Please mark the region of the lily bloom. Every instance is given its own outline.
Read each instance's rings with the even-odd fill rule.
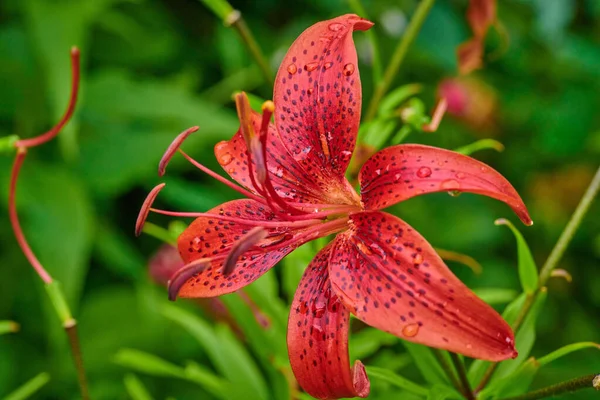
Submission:
[[[525,206],[514,188],[494,169],[469,157],[438,148],[411,144],[389,147],[374,154],[359,171],[360,196],[344,176],[356,143],[361,111],[361,87],[352,31],[368,29],[374,24],[355,15],[346,15],[311,26],[292,44],[278,71],[272,102],[265,102],[261,115],[252,111],[244,93],[235,97],[241,127],[232,139],[215,145],[216,159],[238,186],[195,161],[178,147],[196,127],[182,133],[168,149],[158,169],[161,174],[176,150],[202,170],[243,194],[247,198],[227,202],[205,213],[180,213],[150,208],[162,184],[150,193],[138,218],[138,233],[149,212],[197,218],[178,238],[179,251],[186,265],[170,278],[169,297],[213,297],[236,291],[260,277],[291,251],[310,240],[333,234],[338,234],[308,265],[294,298],[289,319],[287,340],[291,365],[299,384],[312,396],[323,399],[369,395],[370,384],[360,360],[349,366],[348,337],[350,313],[368,324],[407,340],[494,362],[516,356],[513,332],[504,320],[454,276],[427,241],[406,222],[380,210],[417,195],[443,191],[475,192],[508,203],[525,224],[532,224]]]

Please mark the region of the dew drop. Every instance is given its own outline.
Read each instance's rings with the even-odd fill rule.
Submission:
[[[328,27],[331,31],[336,32],[337,32],[343,29],[344,27],[344,25],[339,23],[333,23],[328,26]]]
[[[225,166],[231,163],[233,159],[230,153],[225,153],[220,156],[219,157],[219,163],[223,166]]]
[[[278,167],[275,173],[276,176],[280,178],[282,178],[284,174],[283,169],[284,168]]]
[[[354,64],[350,63],[347,64],[343,66],[343,73],[345,76],[349,76],[353,74],[355,70],[355,68]]]
[[[344,162],[345,162],[349,161],[352,155],[352,152],[348,151],[342,151],[340,155],[340,159]]]
[[[454,176],[457,176],[455,177],[459,179],[463,179],[465,178],[465,174],[461,172],[459,172]]]
[[[458,190],[453,190],[446,192],[452,197],[456,197],[460,195],[462,193]]]
[[[310,95],[313,93],[314,89],[312,88],[308,88],[307,90],[307,94]]]
[[[402,174],[397,173],[399,174],[395,174],[394,177],[394,181],[397,182],[400,180],[402,176],[400,175]]]
[[[302,314],[306,314],[308,310],[308,303],[306,302],[301,302],[299,306],[299,312]]]
[[[418,265],[422,263],[423,261],[423,256],[419,253],[418,253],[414,256],[413,261],[413,263],[416,265]]]
[[[318,66],[318,62],[313,62],[306,64],[304,67],[305,70],[309,72],[314,71]]]
[[[294,75],[297,71],[297,67],[296,65],[292,63],[287,68],[288,73],[292,75]]]
[[[380,176],[381,174],[381,169],[376,169],[375,172],[377,176]]]
[[[333,64],[332,62],[328,62],[324,64],[324,68],[327,69],[331,68]]]
[[[215,145],[215,152],[219,153],[226,149],[227,148],[229,144],[228,141],[221,141]]]
[[[374,252],[381,258],[384,260],[388,259],[387,258],[387,255],[383,248],[376,243],[375,244],[374,242],[369,245],[370,249]]]
[[[191,246],[194,251],[198,251],[201,247],[201,242],[200,238],[196,237],[195,236],[192,240],[192,244]]]
[[[456,190],[460,188],[460,186],[459,182],[453,179],[449,179],[451,180],[446,180],[441,183],[441,189],[448,190]]]
[[[468,343],[466,346],[467,349],[472,349],[472,344]]]
[[[430,168],[428,167],[420,167],[417,171],[417,176],[420,178],[426,178],[430,176],[431,176],[432,172]]]
[[[402,330],[403,335],[407,336],[408,337],[413,337],[417,335],[419,330],[419,325],[417,324],[409,324],[405,326],[404,326]]]

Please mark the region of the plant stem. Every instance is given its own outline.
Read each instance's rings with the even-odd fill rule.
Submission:
[[[460,392],[462,392],[462,388],[454,373],[453,369],[447,361],[442,351],[435,348],[431,348],[432,352],[449,379],[453,386]]]
[[[467,400],[475,400],[475,398],[472,391],[467,377],[467,373],[464,364],[457,354],[450,352],[449,354],[457,372],[462,386],[462,390],[461,391]]]
[[[82,355],[77,332],[77,324],[75,319],[71,318],[63,323],[63,326],[67,334],[73,357],[73,360],[76,368],[80,392],[83,400],[88,400],[90,399],[88,386],[83,362]]]
[[[549,397],[568,392],[572,392],[583,389],[591,388],[595,387],[597,391],[599,389],[594,386],[594,381],[600,379],[600,375],[594,374],[580,377],[553,385],[531,392],[517,396],[501,399],[502,400],[534,400]]]
[[[226,25],[234,27],[240,36],[253,57],[257,63],[265,79],[269,84],[273,84],[273,76],[268,62],[262,52],[259,46],[243,18],[239,10],[233,10],[227,17],[225,20]]]
[[[373,83],[375,88],[380,83],[382,76],[382,70],[379,47],[377,38],[374,31],[371,29],[365,32],[370,42],[372,50]],[[360,0],[348,0],[349,5],[353,12],[366,19],[370,19],[365,9]]]
[[[600,166],[579,203],[545,263],[540,271],[539,276],[538,289],[532,294],[527,296],[521,310],[512,326],[513,330],[517,332],[535,301],[537,295],[542,287],[544,287],[552,272],[557,266],[568,245],[572,239],[583,218],[591,205],[600,188]],[[476,393],[482,390],[490,380],[498,365],[497,363],[489,366],[476,389]]]
[[[422,0],[410,22],[387,67],[382,80],[377,86],[374,93],[366,113],[365,121],[369,121],[375,117],[377,110],[379,104],[391,84],[405,57],[410,46],[416,38],[419,31],[435,0]]]

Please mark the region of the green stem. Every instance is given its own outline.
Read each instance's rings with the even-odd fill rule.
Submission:
[[[233,10],[227,17],[225,21],[226,25],[234,27],[240,36],[253,57],[257,63],[264,77],[268,83],[273,84],[273,76],[269,65],[258,44],[243,18],[239,10]]]
[[[435,1],[436,0],[422,0],[418,7],[393,55],[386,69],[382,80],[377,86],[367,110],[365,121],[369,121],[375,117],[377,110],[379,104],[391,84],[405,57],[410,46],[416,38],[418,33],[423,25],[424,21]]]
[[[83,362],[81,350],[77,332],[77,325],[76,320],[71,318],[63,323],[63,326],[68,337],[77,374],[80,391],[83,400],[89,400],[90,398],[84,365]]]
[[[168,244],[176,246],[177,245],[177,241],[168,230],[152,223],[146,222],[143,228],[143,232],[159,240]]]
[[[454,387],[460,392],[462,392],[462,387],[457,379],[453,369],[447,361],[442,351],[432,347],[432,351],[435,357],[447,376]]]
[[[582,221],[586,213],[589,209],[595,197],[600,189],[600,167],[599,167],[591,182],[554,247],[545,263],[540,271],[539,276],[538,288],[534,293],[526,297],[524,304],[512,327],[516,333],[528,314],[541,288],[544,287],[552,272],[556,267]],[[480,391],[487,385],[499,364],[496,363],[489,366],[476,389],[476,393]]]
[[[476,400],[471,389],[467,376],[467,372],[465,368],[464,364],[457,354],[450,352],[450,356],[456,370],[458,374],[462,387],[461,391],[467,400]]]
[[[370,42],[372,50],[373,83],[375,88],[379,84],[382,78],[382,70],[380,54],[378,41],[374,31],[371,29],[366,32],[367,37]],[[349,5],[353,12],[366,19],[370,19],[365,9],[360,0],[348,0]]]
[[[572,392],[583,389],[592,388],[600,389],[597,383],[600,379],[600,375],[594,374],[584,376],[582,377],[576,378],[550,386],[531,392],[517,396],[501,399],[502,400],[535,400],[558,395],[563,393]]]

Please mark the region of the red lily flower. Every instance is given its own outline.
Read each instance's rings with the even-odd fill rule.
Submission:
[[[216,157],[227,173],[244,188],[235,185],[193,160],[178,147],[193,128],[180,135],[166,153],[160,167],[161,174],[170,158],[177,149],[195,165],[248,197],[223,204],[205,213],[178,213],[149,208],[161,185],[149,195],[138,221],[138,232],[149,211],[197,218],[178,239],[179,251],[186,265],[170,279],[169,297],[211,297],[233,292],[251,283],[300,245],[316,238],[337,233],[336,239],[318,253],[306,270],[293,301],[288,330],[288,347],[292,367],[298,381],[306,391],[317,398],[364,397],[369,394],[369,383],[363,366],[358,360],[350,369],[347,346],[350,313],[366,323],[410,341],[448,350],[476,358],[498,361],[515,356],[514,337],[510,328],[494,310],[478,298],[452,274],[428,242],[403,220],[379,210],[420,194],[443,191],[474,192],[506,202],[526,224],[532,224],[526,208],[516,191],[500,174],[481,162],[447,150],[412,144],[394,146],[378,152],[367,161],[360,171],[360,197],[344,176],[355,145],[361,110],[361,87],[352,31],[368,29],[374,24],[355,15],[345,15],[312,25],[294,42],[281,64],[274,87],[274,103],[265,102],[262,116],[251,111],[244,93],[235,98],[242,127],[231,140],[218,143],[215,148]],[[269,122],[274,111],[275,125]]]

